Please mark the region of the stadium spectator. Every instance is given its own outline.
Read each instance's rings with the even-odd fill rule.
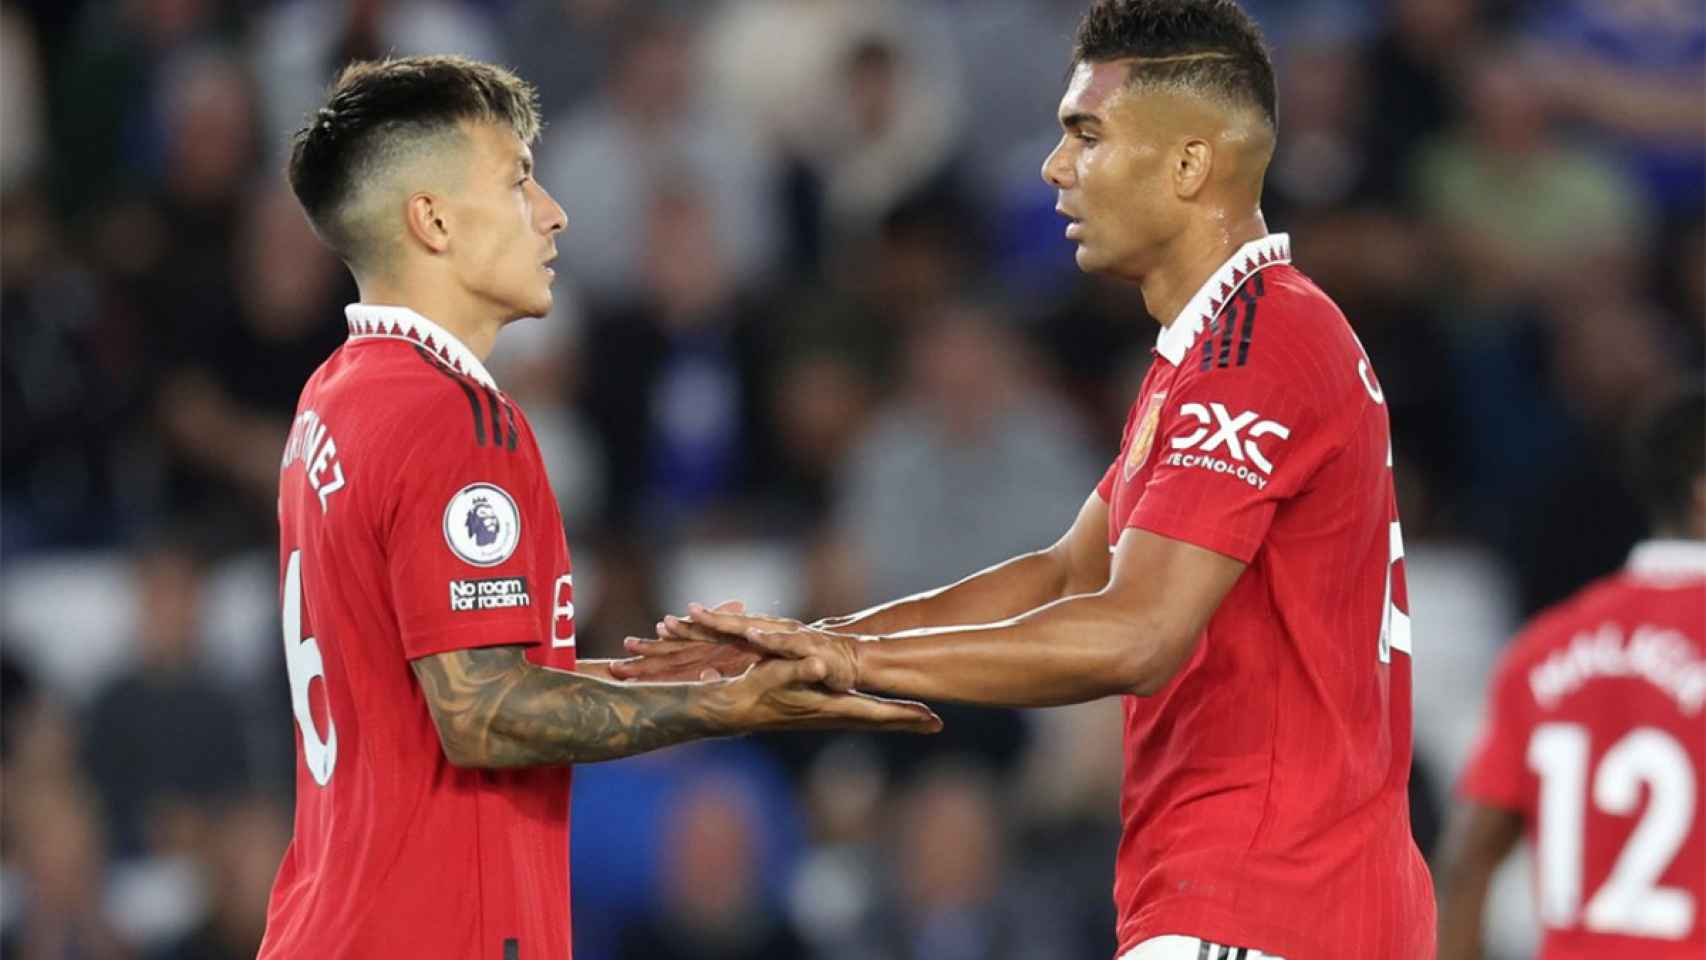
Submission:
[[[1037,908],[1030,892],[1016,887],[995,784],[988,775],[962,764],[928,766],[900,797],[891,813],[889,875],[884,886],[889,893],[856,947],[843,950],[841,956],[893,960],[1051,960],[1070,956],[1054,915]]]
[[[17,923],[0,942],[0,952],[18,960],[131,960],[136,956],[104,913],[105,904],[102,812],[86,786],[76,779],[38,776],[9,779],[5,814],[8,857],[18,866]]]
[[[0,10],[0,84],[8,93],[0,105],[0,195],[8,194],[36,175],[43,160],[45,135],[44,94],[41,59],[32,23],[9,7]]]
[[[749,787],[712,774],[691,785],[669,806],[659,847],[662,900],[652,921],[628,933],[618,954],[621,960],[792,960],[803,954],[805,944],[767,900],[765,870],[778,865],[765,862],[763,833],[771,828]]]
[[[236,701],[200,661],[204,565],[187,542],[165,539],[138,552],[134,560],[139,608],[135,622],[137,663],[106,686],[90,705],[84,727],[84,758],[109,820],[112,852],[120,858],[182,852],[185,839],[180,827],[212,812],[249,782],[251,773],[245,738],[245,715]]]
[[[339,332],[323,323],[353,292],[346,275],[313,234],[287,191],[275,187],[247,197],[229,236],[221,228],[219,272],[230,278],[231,290],[206,307],[200,323],[183,325],[182,340],[174,345],[159,389],[158,414],[175,486],[165,509],[174,514],[195,510],[218,517],[228,546],[239,547],[262,536],[275,521],[278,461],[302,379],[340,342]]]
[[[1464,296],[1498,306],[1541,296],[1607,247],[1621,248],[1642,242],[1649,223],[1644,197],[1620,167],[1556,135],[1554,108],[1531,75],[1509,68],[1516,51],[1508,47],[1484,47],[1465,62],[1461,77],[1469,116],[1464,126],[1451,130],[1424,149],[1414,169],[1414,187],[1422,210],[1443,234],[1453,269],[1464,279]]]
[[[740,285],[756,282],[766,274],[778,252],[768,156],[742,119],[707,101],[695,84],[692,32],[680,15],[652,12],[625,19],[614,50],[613,67],[594,98],[548,124],[540,151],[540,182],[563,195],[576,197],[573,226],[560,239],[565,276],[572,277],[595,308],[644,295],[647,281],[649,211],[659,193],[684,181],[697,185],[713,212],[719,254]]]
[[[597,94],[605,76],[614,68],[621,48],[621,34],[637,10],[646,6],[622,0],[517,0],[507,5],[508,9],[501,33],[519,74],[533,79],[544,103],[552,104],[557,112],[568,116]]]
[[[344,64],[356,59],[453,51],[478,59],[501,59],[507,44],[487,4],[462,0],[285,0],[259,8],[247,18],[255,72],[267,80],[261,87],[266,128],[267,169],[280,170],[289,150],[289,137],[320,104],[330,80]]]
[[[850,454],[843,473],[837,523],[862,560],[865,602],[921,588],[1051,540],[1069,520],[1070,508],[1037,509],[1048,493],[1087,483],[1096,471],[1086,441],[1069,412],[1037,387],[1018,344],[992,306],[965,301],[946,304],[907,336],[900,401],[878,420]],[[984,517],[1004,517],[1001,524],[979,522]]]
[[[252,960],[260,946],[266,922],[265,905],[275,869],[290,837],[289,814],[267,797],[241,797],[211,814],[212,821],[194,851],[201,868],[211,904],[205,917],[193,930],[146,953],[145,960]]]
[[[1631,173],[1643,183],[1655,208],[1682,219],[1699,215],[1706,200],[1706,96],[1698,79],[1706,62],[1706,12],[1698,4],[1661,2],[1608,4],[1589,0],[1559,0],[1534,13],[1527,24],[1524,70],[1532,73],[1556,109],[1567,119],[1596,128],[1627,161]]]
[[[642,199],[645,249],[642,282],[627,297],[594,310],[587,331],[588,349],[603,359],[588,371],[582,396],[611,468],[611,515],[624,524],[646,516],[648,525],[666,530],[713,509],[740,503],[763,475],[756,467],[772,458],[765,403],[771,369],[766,356],[767,315],[763,304],[742,289],[723,243],[715,197],[678,178]]]
[[[1474,49],[1487,25],[1476,0],[1395,0],[1387,5],[1386,20],[1362,53],[1370,75],[1368,144],[1368,167],[1375,180],[1376,193],[1387,206],[1407,206],[1411,170],[1424,147],[1459,124],[1464,110],[1457,79],[1462,72],[1466,50]]]

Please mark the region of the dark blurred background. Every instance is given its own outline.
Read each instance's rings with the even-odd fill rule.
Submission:
[[[348,58],[453,51],[512,65],[541,88],[547,123],[538,176],[569,212],[556,313],[506,330],[490,366],[536,424],[574,551],[581,655],[604,656],[688,601],[741,597],[757,608],[814,618],[939,584],[1059,536],[1115,449],[1155,331],[1134,289],[1079,276],[1037,169],[1050,147],[1079,0],[738,0],[662,3],[615,0],[44,0],[0,3],[1,598],[4,661],[0,916],[8,958],[252,958],[274,869],[290,831],[293,734],[276,617],[275,467],[299,386],[342,338],[352,282],[311,236],[279,175],[287,139]],[[1293,233],[1297,262],[1343,305],[1378,367],[1392,409],[1416,641],[1416,832],[1427,851],[1476,724],[1487,668],[1519,618],[1619,564],[1643,525],[1620,475],[1626,418],[1652,388],[1702,366],[1706,319],[1706,8],[1697,0],[1248,0],[1276,48],[1283,131],[1265,202],[1270,226]],[[933,740],[788,737],[693,746],[577,772],[574,843],[576,954],[580,960],[1085,958],[1110,956],[1121,720],[1117,701],[1032,713],[947,709],[948,731]],[[1495,905],[1495,953],[1517,957],[1532,941],[1522,873],[1510,873]]]

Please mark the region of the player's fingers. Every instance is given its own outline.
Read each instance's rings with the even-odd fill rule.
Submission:
[[[681,665],[671,658],[650,656],[629,658],[611,662],[608,669],[613,678],[624,681],[658,681],[691,677],[691,668],[683,677]]]
[[[859,727],[901,732],[936,733],[943,727],[940,717],[926,705],[913,701],[888,699],[855,692],[824,696],[821,709],[824,714]]]
[[[719,661],[738,662],[743,655],[725,646],[713,646],[697,643],[679,643],[630,637],[625,642],[626,650],[635,656],[612,662],[609,669],[613,677],[620,680],[689,680],[694,678],[700,669]]]
[[[743,602],[737,599],[731,599],[718,604],[711,609],[719,612],[740,614],[745,612],[745,606]],[[690,611],[692,606],[696,606],[698,604],[690,604]]]
[[[663,620],[664,630],[669,638],[704,643],[725,643],[739,638],[739,634],[720,630],[697,620],[667,616]]]
[[[740,637],[749,627],[762,625],[758,618],[747,615],[722,612],[699,607],[692,610],[690,621],[683,621],[724,634]]]
[[[706,644],[700,641],[634,637],[630,636],[624,640],[624,649],[631,654],[647,657],[660,657],[705,650]]]

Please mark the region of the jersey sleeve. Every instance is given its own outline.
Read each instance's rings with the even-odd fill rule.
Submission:
[[[1120,447],[1095,489],[1098,496],[1106,503],[1112,504],[1117,486],[1119,484],[1127,445],[1130,441],[1135,420],[1143,403],[1144,390],[1140,389],[1139,394],[1130,407],[1122,433]]]
[[[1508,656],[1496,672],[1489,698],[1486,718],[1479,738],[1457,786],[1458,794],[1467,799],[1506,810],[1525,811],[1530,808],[1534,790],[1526,760],[1526,746],[1529,738],[1532,697],[1523,681],[1524,673],[1514,657]],[[1517,643],[1510,648],[1514,652],[1522,647]]]
[[[1102,478],[1095,488],[1098,496],[1106,503],[1111,503],[1113,498],[1115,485],[1118,481],[1121,459],[1117,456],[1106,470]]]
[[[1305,373],[1298,374],[1279,363],[1192,371],[1180,379],[1166,400],[1155,439],[1155,465],[1142,494],[1121,527],[1137,528],[1193,544],[1249,563],[1261,545],[1279,502],[1297,493],[1347,438],[1333,435],[1339,419],[1328,415],[1328,390]]]
[[[528,592],[537,584],[550,585],[549,572],[537,569],[523,530],[529,524],[552,522],[554,518],[526,515],[524,507],[537,501],[530,493],[543,479],[541,465],[484,429],[481,419],[500,406],[497,399],[469,383],[467,398],[441,388],[430,402],[404,420],[410,435],[390,488],[379,533],[404,653],[409,660],[457,649],[499,645],[536,645],[542,642],[541,627]],[[471,427],[470,408],[481,430]]]

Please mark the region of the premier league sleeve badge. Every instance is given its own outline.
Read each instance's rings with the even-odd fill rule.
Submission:
[[[446,542],[453,553],[465,562],[478,567],[491,567],[501,564],[512,556],[520,541],[521,523],[519,511],[513,498],[504,490],[494,484],[481,482],[465,486],[452,497],[444,513],[443,526]]]

